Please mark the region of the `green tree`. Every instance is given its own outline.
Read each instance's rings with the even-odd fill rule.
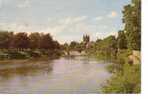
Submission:
[[[69,51],[70,53],[70,48],[68,44],[66,43],[63,44],[63,49],[66,51],[67,55],[71,55],[70,54]]]
[[[106,56],[110,58],[115,58],[116,57],[117,49],[117,41],[115,37],[116,36],[110,36],[104,39],[104,49],[105,47],[104,51],[106,52]]]
[[[132,0],[132,4],[130,4],[124,7],[123,16],[123,22],[125,25],[124,32],[126,33],[127,39],[127,44],[129,49],[136,50],[140,50],[141,44],[141,0]]]
[[[76,50],[76,49],[79,44],[78,42],[74,41],[73,40],[70,44],[70,49],[72,50]]]
[[[126,49],[127,47],[126,35],[125,35],[124,31],[119,31],[118,34],[117,43],[118,49]]]
[[[96,43],[98,43],[103,40],[100,39],[98,39],[97,38]]]

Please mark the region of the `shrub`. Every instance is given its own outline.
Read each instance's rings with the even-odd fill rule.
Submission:
[[[103,88],[103,92],[106,93],[140,93],[141,85],[140,87],[141,83],[141,74],[140,65],[136,65],[130,66],[132,65],[125,64],[123,67],[123,71],[121,72],[116,72],[115,76],[114,74],[113,76],[107,83]]]
[[[29,56],[26,52],[18,51],[12,51],[8,52],[8,54],[11,60],[12,59],[25,59],[29,58]]]

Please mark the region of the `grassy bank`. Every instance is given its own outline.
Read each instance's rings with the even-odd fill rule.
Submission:
[[[102,93],[134,93],[140,93],[141,91],[141,64],[133,64],[133,63],[129,58],[130,54],[131,56],[133,51],[128,49],[120,50],[117,51],[116,55],[113,56],[111,50],[107,55],[105,49],[103,53],[100,51],[91,49],[87,51],[89,57],[94,57],[99,60],[102,60],[113,63],[111,64],[108,67],[107,65],[107,69],[111,74],[112,72],[112,77],[108,80],[106,84],[102,86]]]
[[[117,53],[117,57],[116,60],[113,61],[113,64],[108,66],[107,69],[107,70],[113,74],[113,76],[108,80],[106,85],[103,86],[102,91],[104,93],[140,93],[141,91],[141,67],[140,63],[138,64],[133,64],[129,59],[129,55],[131,55],[131,51],[129,50],[122,50]]]
[[[0,53],[0,58],[1,62],[3,60],[10,60],[14,59],[12,60],[17,59],[25,59],[40,58],[44,58],[44,57],[52,59],[57,58],[59,58],[62,54],[62,52],[58,50],[51,50],[53,51],[49,50],[24,50],[20,51],[16,50],[1,50]]]
[[[141,79],[140,64],[138,65],[134,65],[124,64],[120,70],[118,69],[116,68],[118,67],[112,66],[107,67],[111,69],[109,70],[113,72],[111,73],[114,73],[112,77],[108,80],[107,84],[103,87],[102,92],[105,93],[123,93],[121,94],[126,93],[140,93],[141,89]]]

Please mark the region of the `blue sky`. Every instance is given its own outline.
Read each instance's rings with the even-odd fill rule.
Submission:
[[[122,12],[123,6],[128,4],[132,1],[130,0],[0,0],[0,30],[7,30],[17,32],[42,32],[51,33],[54,39],[55,39],[62,43],[67,42],[69,42],[73,40],[79,40],[79,42],[82,38],[83,34],[87,34],[91,36],[91,40],[95,40],[98,38],[102,38],[112,34],[112,35],[116,35],[118,30],[122,28]]]

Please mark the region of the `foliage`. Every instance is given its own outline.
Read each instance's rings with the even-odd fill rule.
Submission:
[[[9,48],[12,40],[13,32],[4,31],[0,31],[0,49],[4,49]]]
[[[106,93],[140,93],[141,78],[140,65],[132,65],[132,66],[128,64],[124,64],[122,68],[124,69],[121,71],[116,72],[115,76],[114,74],[113,77],[106,83],[108,84],[103,87],[103,92]]]
[[[108,81],[103,87],[103,93],[140,93],[141,85],[140,87],[141,83],[141,73],[140,64],[135,65],[131,64],[128,63],[128,56],[131,55],[131,50],[119,50],[117,54],[117,59],[114,64],[112,64],[108,66],[107,67],[108,71],[114,74],[112,76]]]
[[[85,45],[90,41],[90,39],[89,35],[84,35],[83,37],[83,41]]]
[[[35,57],[42,57],[40,56],[45,55],[49,57],[52,56],[52,57],[55,56],[57,57],[59,55],[60,57],[61,53],[61,50],[60,52],[61,47],[59,43],[57,41],[53,40],[50,34],[42,34],[37,32],[29,34],[25,32],[22,32],[14,34],[13,32],[1,31],[0,34],[0,53],[4,53],[2,54],[0,54],[0,59],[21,59]]]
[[[41,37],[40,48],[43,49],[53,49],[54,43],[53,45],[53,40],[50,34],[49,33],[47,34],[42,34]]]
[[[141,44],[141,0],[132,0],[132,4],[130,4],[124,7],[123,16],[123,21],[125,25],[124,31],[126,34],[128,43],[127,41],[127,44],[129,49],[136,50],[140,50]]]
[[[116,36],[110,36],[102,40],[98,40],[94,43],[93,43],[91,48],[89,50],[88,48],[88,52],[87,50],[88,54],[92,54],[96,56],[98,57],[96,58],[108,60],[115,59],[116,58],[117,48],[117,41],[115,37]]]
[[[8,52],[9,58],[10,59],[25,59],[29,58],[29,56],[26,52],[20,51],[10,51]]]
[[[13,36],[12,45],[14,48],[21,49],[25,49],[29,48],[29,42],[30,44],[29,39],[29,37],[28,39],[27,33],[21,32],[23,33],[19,33]]]
[[[71,50],[76,50],[77,47],[79,43],[75,41],[72,41],[69,46]]]
[[[32,49],[36,49],[40,48],[40,44],[41,36],[39,33],[32,33],[29,35],[30,45],[31,50]]]
[[[124,32],[125,31],[120,31],[118,32],[117,45],[118,49],[127,49],[127,43],[126,36]]]

